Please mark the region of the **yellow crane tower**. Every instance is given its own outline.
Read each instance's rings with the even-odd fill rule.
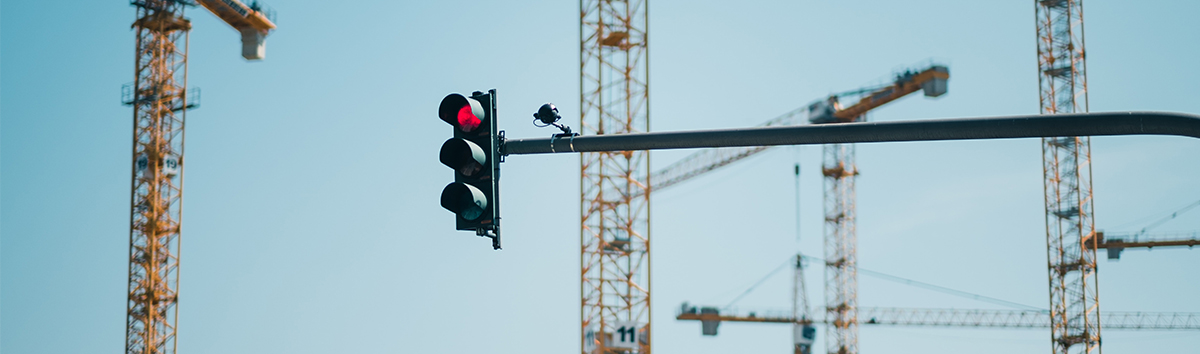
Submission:
[[[1090,156],[1090,139],[1085,136],[1042,138],[1042,147],[1046,234],[1047,240],[1052,345],[1056,354],[1099,352],[1101,341],[1101,320],[1098,294],[1097,259],[1098,238],[1094,227]],[[1082,0],[1035,0],[1039,93],[1041,114],[1084,113],[1088,108]]]
[[[581,352],[591,354],[630,353],[649,354],[651,349],[649,331],[651,316],[650,283],[649,185],[641,182],[649,175],[649,151],[581,153]],[[581,133],[585,135],[621,134],[647,132],[649,128],[647,1],[580,0]]]
[[[197,107],[196,96],[186,90],[188,39],[191,23],[184,15],[185,7],[194,5],[188,0],[135,0],[130,3],[137,8],[137,17],[132,26],[136,32],[135,81],[123,92],[123,102],[134,107],[133,157],[126,348],[126,353],[155,354],[176,352],[178,283],[179,279],[179,252],[183,180],[185,111]],[[264,37],[276,27],[256,1],[248,6],[237,0],[199,0],[201,4],[241,32],[243,40],[243,58],[254,60],[263,58]]]

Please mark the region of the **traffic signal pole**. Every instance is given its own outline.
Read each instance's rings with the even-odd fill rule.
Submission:
[[[1000,139],[1069,136],[1170,135],[1200,138],[1200,115],[1174,112],[1095,112],[1073,114],[1035,115],[894,122],[872,122],[820,125],[746,128],[588,136],[578,136],[562,134],[549,138],[503,140],[500,149],[502,155],[507,155],[699,148],[885,142]]]

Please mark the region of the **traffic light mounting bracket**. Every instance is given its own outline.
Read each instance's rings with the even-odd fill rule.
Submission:
[[[486,98],[486,113],[489,123],[491,142],[488,153],[488,167],[492,169],[491,195],[494,199],[489,201],[491,205],[493,220],[490,226],[481,226],[475,229],[477,236],[490,238],[494,250],[501,250],[500,223],[499,190],[500,164],[504,159],[501,153],[501,147],[504,141],[503,132],[498,130],[497,107],[497,90],[489,89],[487,93],[476,91],[472,93],[472,98],[480,102]]]

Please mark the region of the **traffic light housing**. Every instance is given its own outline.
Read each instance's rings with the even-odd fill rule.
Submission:
[[[456,214],[456,230],[475,231],[478,236],[492,238],[494,249],[500,249],[499,207],[498,198],[499,187],[498,182],[500,157],[499,150],[501,139],[496,122],[496,92],[493,88],[486,93],[476,91],[469,97],[456,93],[448,94],[439,105],[439,118],[453,126],[453,138],[444,142],[440,150],[439,158],[442,163],[454,170],[454,181],[444,188],[441,195],[441,206]]]

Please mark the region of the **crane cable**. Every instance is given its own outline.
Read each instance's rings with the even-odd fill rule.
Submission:
[[[904,284],[923,288],[952,295],[1019,309],[1048,312],[1046,309],[986,296],[953,289],[858,267],[857,271],[879,278]],[[722,310],[728,310],[738,301],[750,293],[767,280],[792,262],[793,258],[789,256],[787,260],[760,279],[722,308]],[[796,211],[797,215],[796,226],[796,240],[799,244],[800,236],[800,182],[799,178],[801,165],[797,162],[794,167],[794,171],[796,178]],[[1169,217],[1158,221],[1142,229],[1139,234],[1143,233],[1149,229],[1176,217],[1178,214],[1200,205],[1200,200],[1172,213]],[[805,255],[801,255],[802,259],[813,260],[825,262],[822,258]]]
[[[1182,208],[1175,211],[1168,216],[1158,220],[1144,227],[1132,236],[1136,243],[1137,237],[1144,235],[1147,231],[1175,218],[1180,214],[1186,212],[1191,209],[1200,206],[1200,200],[1199,200]]]
[[[987,296],[949,288],[892,275],[859,267],[857,271],[869,275],[886,280],[923,288],[952,295],[995,304],[1003,306],[1025,310],[1029,310],[1047,312],[1046,309]],[[792,262],[793,258],[790,255],[787,260],[766,275],[721,309],[728,310],[738,301],[750,293],[772,276],[777,273]],[[804,255],[804,259],[826,262],[822,258]]]
[[[723,310],[727,310],[732,307],[735,303],[754,290],[772,276],[777,273],[791,263],[793,258],[789,257],[787,261],[784,262],[758,281],[745,291],[734,299],[728,304],[721,309]]]
[[[919,287],[948,294],[980,301],[988,302],[999,305],[1026,310],[1047,311],[1046,309],[1000,299],[945,287],[905,278],[863,268],[857,266],[856,271],[883,279],[901,283],[907,285]],[[804,258],[825,262],[825,260],[818,257],[809,256],[805,255]]]

